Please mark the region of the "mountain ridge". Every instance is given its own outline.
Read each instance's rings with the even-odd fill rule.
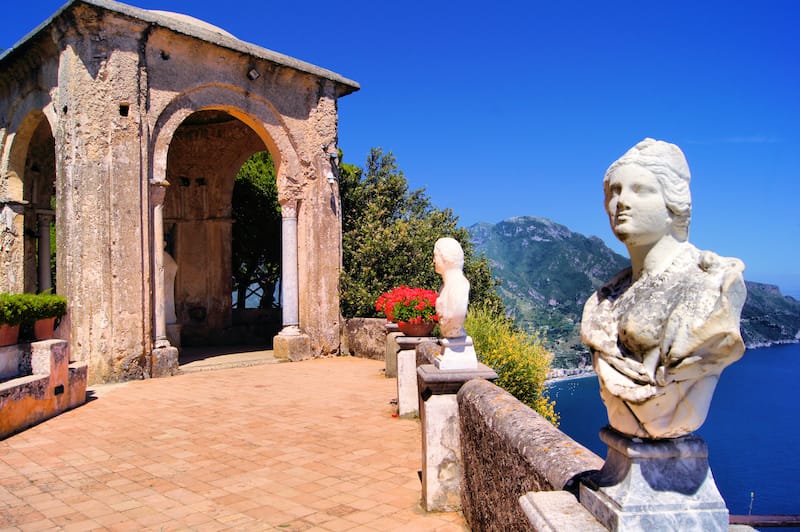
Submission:
[[[585,236],[549,219],[535,216],[516,216],[497,223],[478,222],[467,229],[477,252],[485,254],[491,265],[493,273],[501,282],[498,291],[511,317],[524,329],[532,333],[543,333],[548,346],[554,353],[554,368],[570,368],[584,366],[590,362],[590,354],[580,341],[579,330],[583,304],[592,293],[615,274],[630,265],[629,260],[613,251],[597,236]],[[800,340],[800,302],[789,296],[784,296],[776,285],[746,281],[748,297],[742,312],[741,328],[743,337],[749,348]]]

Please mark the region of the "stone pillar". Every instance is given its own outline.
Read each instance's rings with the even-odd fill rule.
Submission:
[[[4,276],[0,276],[0,292],[15,293],[21,293],[25,292],[24,273],[24,209],[26,202],[14,202],[3,198],[2,179],[0,179],[0,239],[2,239],[2,252],[0,256],[0,266],[4,272]]]
[[[422,448],[422,500],[426,511],[456,511],[461,509],[461,496],[463,472],[463,462],[460,443],[460,424],[458,411],[457,394],[463,384],[475,378],[483,378],[493,382],[499,376],[489,367],[479,363],[477,368],[472,370],[442,370],[431,364],[423,364],[417,370],[421,402]]]
[[[311,357],[310,337],[301,332],[299,324],[299,296],[297,214],[298,200],[294,199],[281,199],[282,231],[281,299],[282,317],[282,330],[273,340],[273,349],[275,358],[294,361],[303,360]]]
[[[153,339],[154,343],[152,364],[150,372],[153,377],[173,375],[178,371],[178,349],[171,346],[166,333],[164,258],[163,205],[168,181],[153,181],[150,185],[150,200],[153,232],[151,236],[152,246],[151,250],[153,278]]]
[[[36,212],[38,220],[38,286],[39,292],[44,292],[52,288],[51,256],[50,225],[54,216],[52,211],[40,210]]]
[[[596,476],[585,479],[580,488],[580,502],[609,530],[685,530],[728,531],[728,509],[716,486],[709,466],[707,445],[701,437],[693,434],[674,439],[646,440],[628,437],[609,428],[600,431],[600,437],[608,446],[608,456],[602,469]]]
[[[397,369],[397,355],[400,349],[396,339],[404,335],[398,331],[399,330],[397,325],[387,321],[386,328],[387,336],[386,340],[385,363],[385,377],[390,378],[396,378],[398,374]]]
[[[163,251],[164,247],[163,224],[163,204],[165,197],[166,189],[169,184],[166,180],[158,182],[151,182],[150,191],[150,196],[152,211],[153,229],[152,240],[153,274],[154,331],[153,329],[154,343],[155,348],[167,347],[170,345],[166,335],[166,327],[164,277],[164,262]]]
[[[399,349],[396,355],[396,364],[398,399],[398,415],[402,418],[415,418],[419,416],[419,398],[417,380],[417,356],[416,347],[423,342],[436,342],[433,337],[413,337],[400,334],[395,338]]]

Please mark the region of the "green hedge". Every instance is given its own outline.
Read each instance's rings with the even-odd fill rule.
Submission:
[[[511,320],[499,314],[496,310],[477,305],[471,306],[465,324],[465,329],[472,338],[480,361],[495,370],[499,377],[495,383],[557,426],[558,422],[558,415],[554,408],[555,404],[547,394],[545,383],[552,359],[552,354],[545,348],[541,339],[536,335],[531,335],[517,328]]]
[[[0,322],[11,325],[28,324],[44,318],[53,317],[58,318],[66,314],[67,306],[67,300],[62,296],[51,294],[9,294],[1,293],[0,298]]]

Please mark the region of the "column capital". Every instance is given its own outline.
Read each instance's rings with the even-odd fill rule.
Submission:
[[[162,181],[150,181],[150,196],[151,202],[153,206],[158,206],[163,205],[167,189],[170,185],[169,181],[164,180]]]
[[[290,218],[297,218],[298,199],[294,198],[283,198],[279,200],[281,208],[281,214],[283,219]]]

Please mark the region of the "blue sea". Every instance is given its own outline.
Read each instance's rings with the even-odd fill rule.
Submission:
[[[741,515],[800,514],[800,344],[789,344],[748,350],[741,360],[728,367],[723,373],[716,390],[707,420],[697,432],[708,444],[710,465],[718,487],[731,513]],[[556,401],[556,409],[561,415],[560,429],[603,458],[606,454],[606,447],[598,437],[598,432],[607,422],[606,410],[600,398],[597,378],[595,376],[557,382],[550,387],[550,397]]]

